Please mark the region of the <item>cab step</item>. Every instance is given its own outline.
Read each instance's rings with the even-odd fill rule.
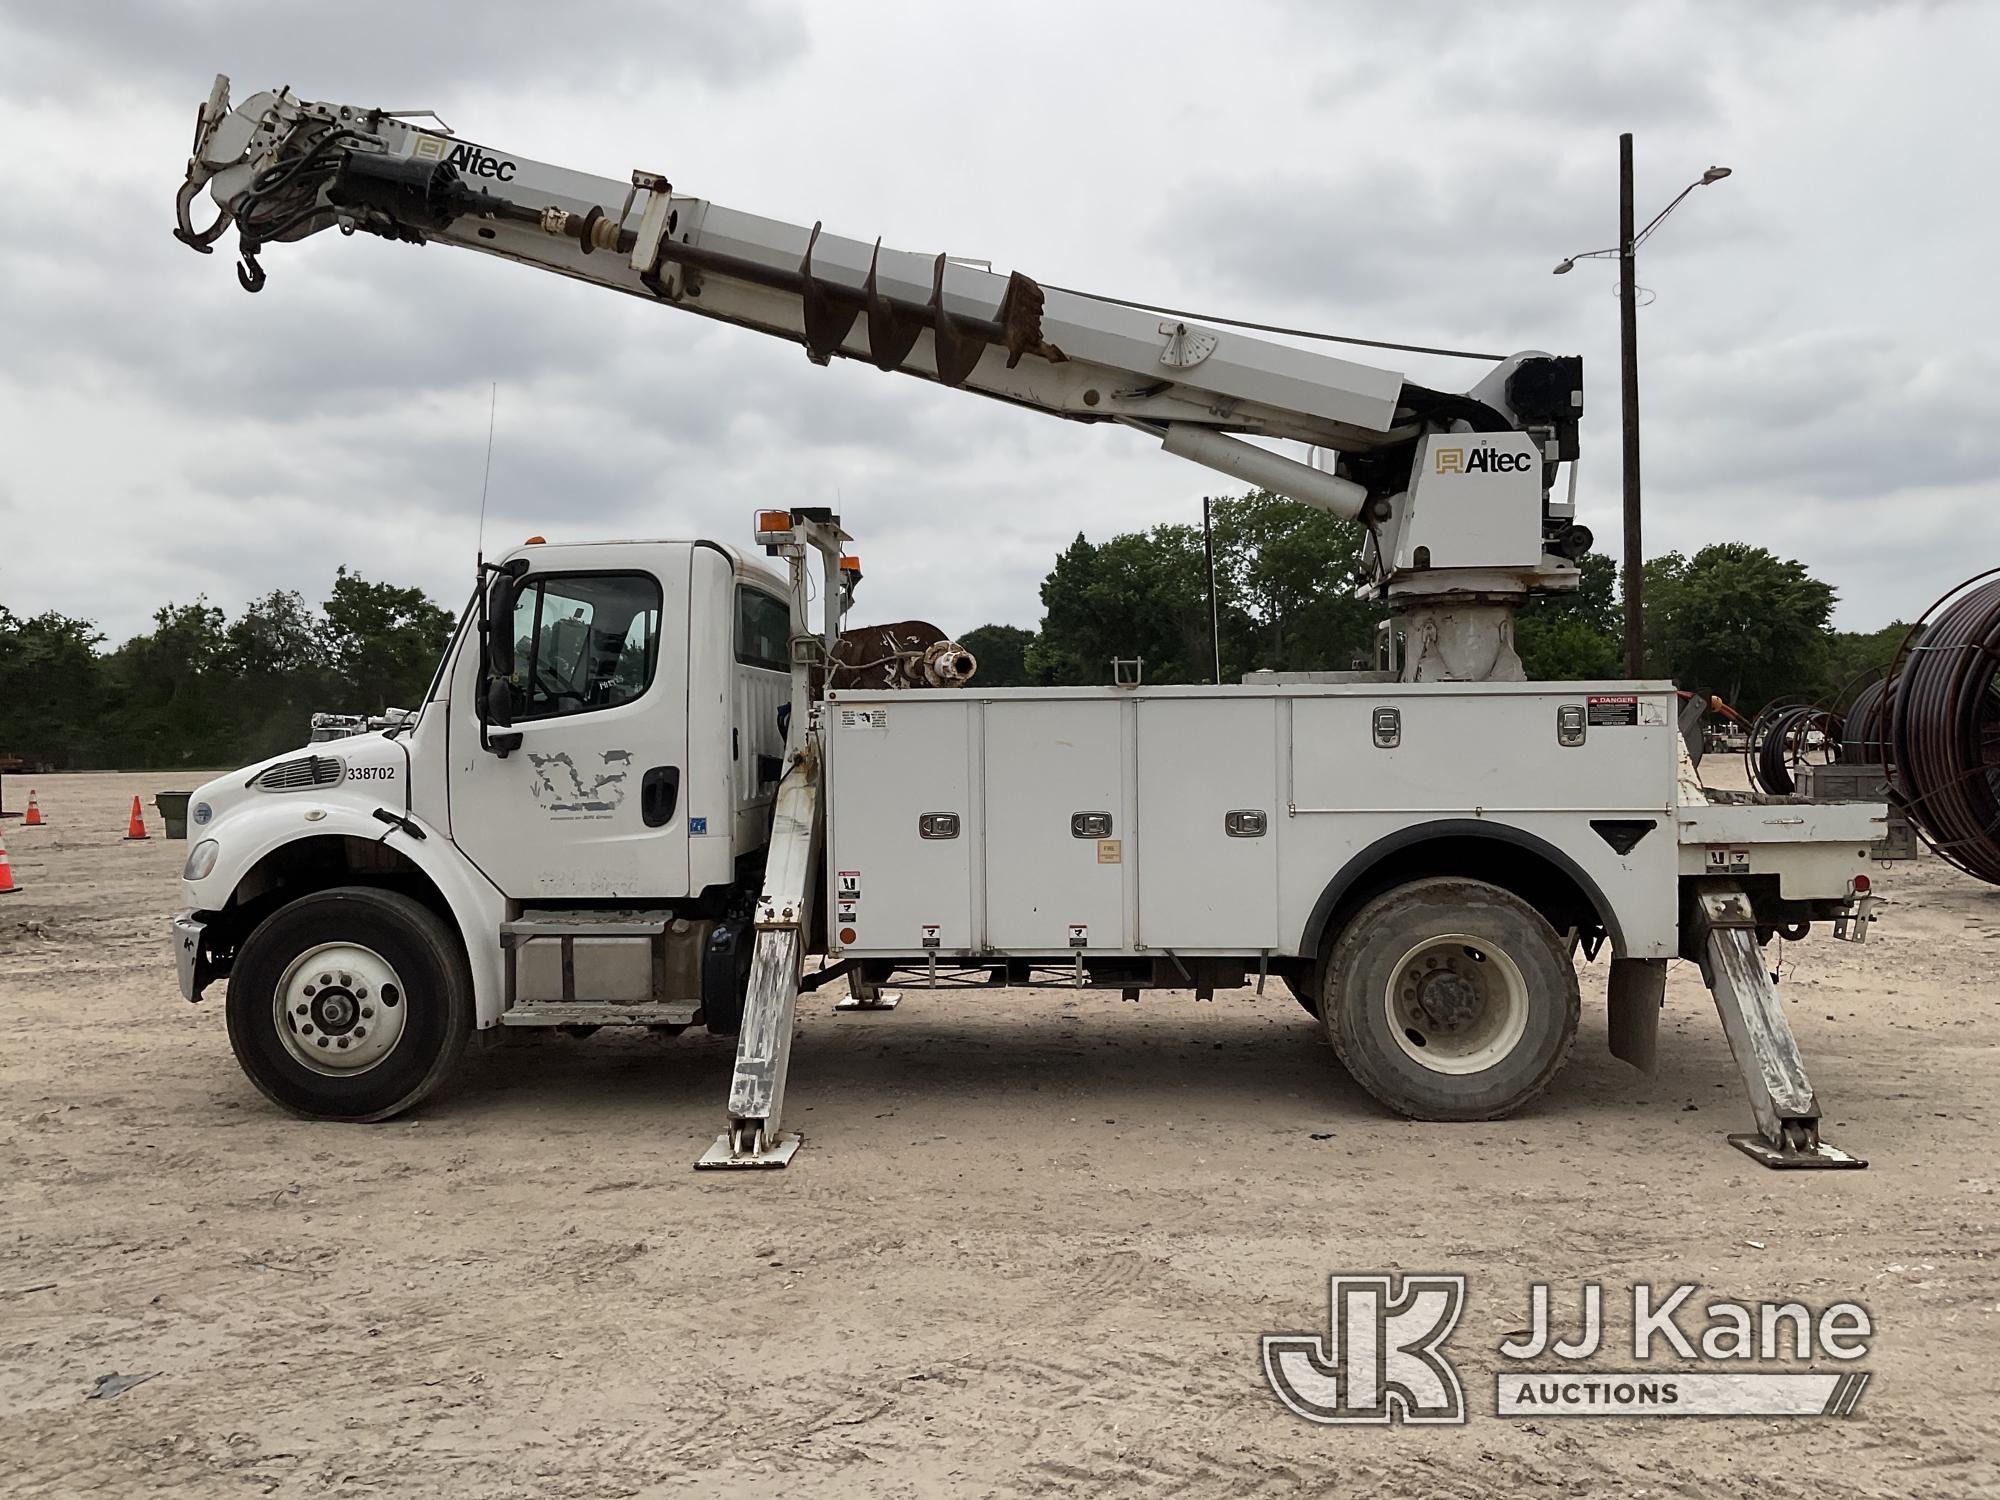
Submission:
[[[702,960],[714,923],[659,908],[530,909],[500,924],[499,938],[503,956],[506,1004],[499,1019],[504,1026],[687,1025],[701,1008]]]
[[[692,1003],[632,1004],[597,1002],[558,1002],[523,1002],[502,1013],[498,1019],[502,1026],[512,1027],[689,1025],[694,1020],[699,1008]]]

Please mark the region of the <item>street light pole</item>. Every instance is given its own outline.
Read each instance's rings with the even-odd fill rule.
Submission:
[[[1643,551],[1641,535],[1640,445],[1636,316],[1637,307],[1636,250],[1695,189],[1731,176],[1731,168],[1711,165],[1698,180],[1688,185],[1642,228],[1634,229],[1633,136],[1628,132],[1620,135],[1619,244],[1566,257],[1553,268],[1554,275],[1569,274],[1579,260],[1617,258],[1621,264],[1619,289],[1623,412],[1623,606],[1624,668],[1627,678],[1643,676]]]
[[[1627,679],[1643,676],[1643,551],[1641,531],[1641,472],[1636,314],[1637,308],[1634,209],[1633,135],[1628,132],[1620,135],[1620,181],[1619,220],[1621,371],[1623,438],[1623,474],[1622,493],[1624,670]]]

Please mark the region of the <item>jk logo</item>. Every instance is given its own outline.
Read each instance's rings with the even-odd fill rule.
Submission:
[[[1329,1334],[1266,1334],[1261,1341],[1264,1370],[1271,1387],[1287,1408],[1308,1421],[1324,1424],[1391,1423],[1464,1424],[1467,1416],[1459,1375],[1440,1351],[1462,1313],[1466,1283],[1463,1275],[1405,1275],[1397,1291],[1388,1275],[1331,1276]]]

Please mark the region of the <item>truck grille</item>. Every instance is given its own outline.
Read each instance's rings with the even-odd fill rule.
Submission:
[[[335,785],[343,779],[345,765],[339,757],[310,755],[278,763],[258,775],[253,784],[268,791],[290,791]]]

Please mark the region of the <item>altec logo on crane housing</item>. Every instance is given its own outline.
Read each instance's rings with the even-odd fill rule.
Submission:
[[[1435,450],[1435,471],[1440,474],[1500,473],[1526,471],[1533,465],[1532,455],[1524,453],[1510,453],[1491,447],[1476,447],[1469,450],[1461,447],[1440,447]]]
[[[488,154],[478,147],[467,143],[452,142],[443,137],[419,133],[412,151],[413,159],[440,161],[458,169],[463,176],[488,178],[507,183],[514,179],[517,169],[516,162]]]

